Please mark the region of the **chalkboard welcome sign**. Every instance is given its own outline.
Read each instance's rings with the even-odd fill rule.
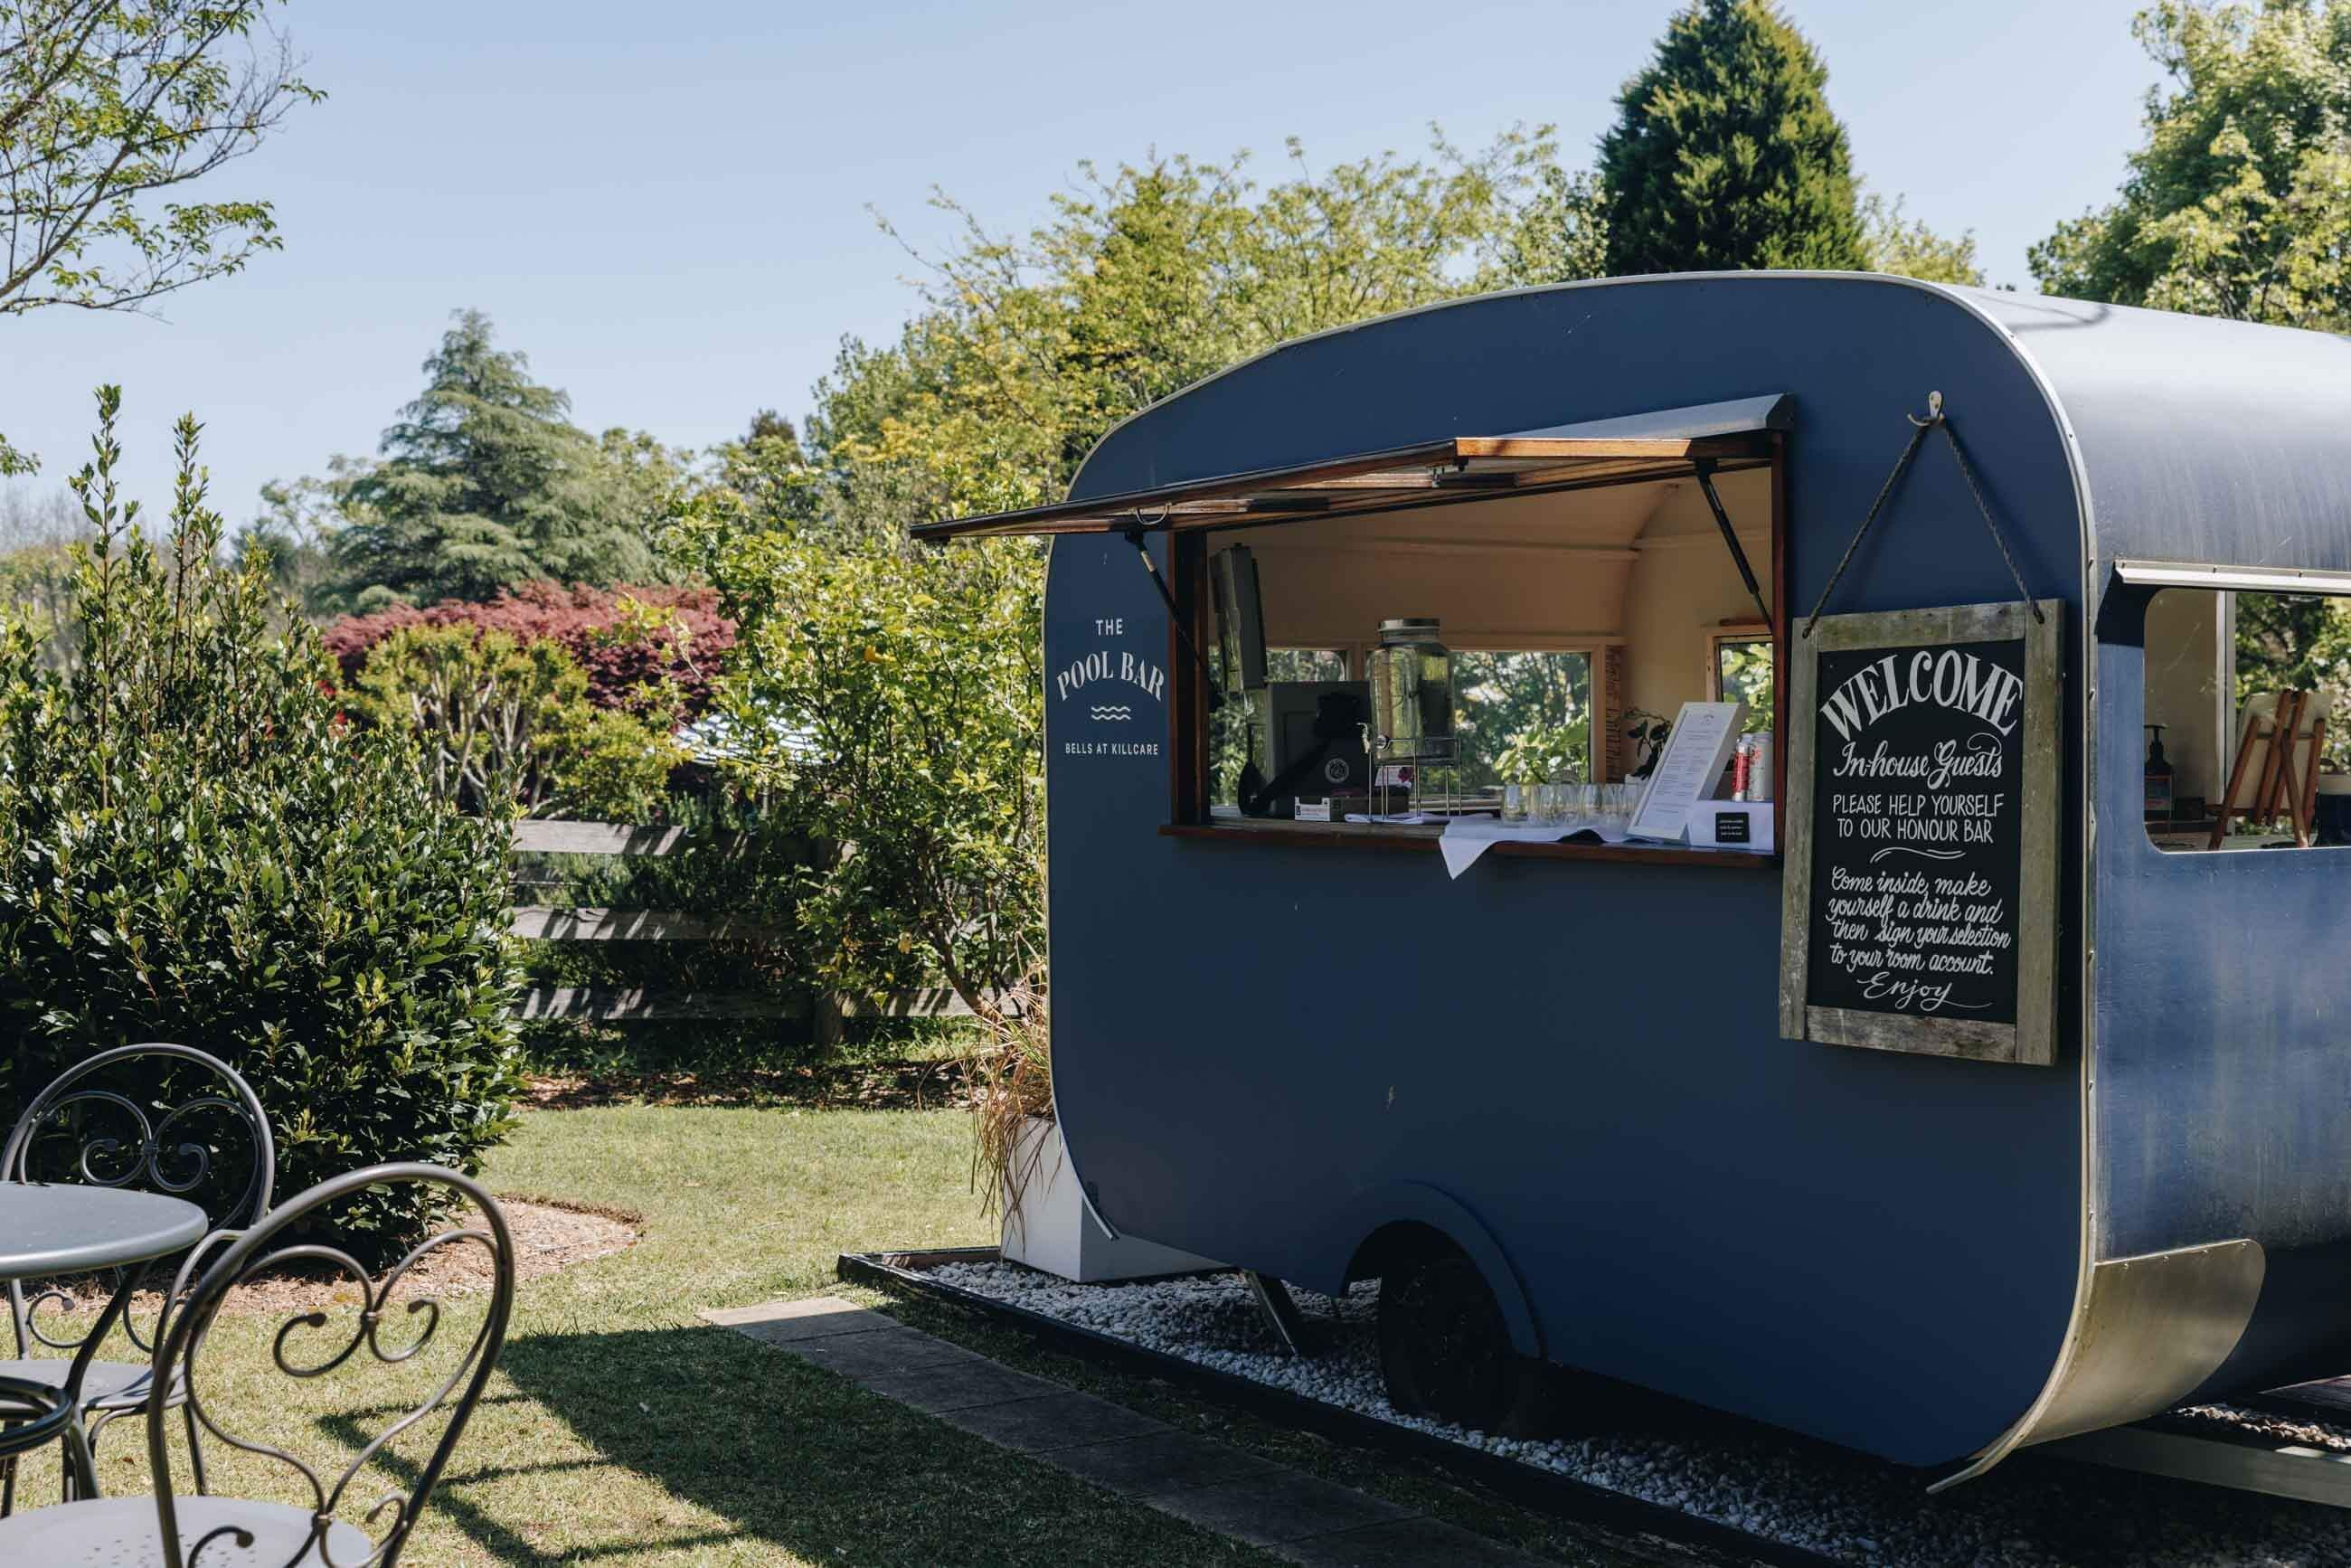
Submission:
[[[1793,637],[1782,1007],[1782,1035],[1829,1043],[2045,1066],[2053,1057],[2060,601],[2042,601],[2040,621],[2028,602],[1824,617],[1808,638]]]

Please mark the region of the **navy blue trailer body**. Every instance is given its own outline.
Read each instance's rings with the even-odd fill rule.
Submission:
[[[1072,503],[1493,432],[1522,432],[1785,394],[1777,476],[1779,612],[1802,617],[1820,596],[1932,389],[1942,392],[2031,596],[2064,605],[2055,1065],[2025,1067],[1802,1043],[1780,1033],[1782,865],[1500,858],[1447,882],[1428,855],[1168,832],[1185,804],[1186,649],[1131,538],[1083,531],[1053,540],[1045,620],[1055,1097],[1075,1170],[1109,1226],[1332,1292],[1372,1269],[1367,1245],[1399,1223],[1437,1230],[1476,1261],[1521,1351],[1913,1464],[1992,1463],[2017,1445],[2141,1416],[2199,1394],[2338,1373],[2351,1267],[2351,977],[2343,947],[2351,871],[2341,852],[2168,856],[2141,831],[2142,628],[2160,562],[2351,574],[2351,350],[2336,338],[1852,275],[1750,274],[1610,281],[1482,297],[1290,343],[1168,399],[1115,430],[1083,465]],[[1953,463],[1927,447],[1839,582],[1833,612],[1973,604],[2021,597]],[[1196,591],[1174,533],[1143,540],[1180,598]],[[1137,719],[1107,739],[1098,714],[1112,697]]]

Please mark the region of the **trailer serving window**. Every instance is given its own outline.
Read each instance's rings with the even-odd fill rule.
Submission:
[[[1781,461],[1791,402],[1777,395],[1537,430],[1443,437],[1317,462],[917,528],[924,539],[1009,533],[1119,532],[1144,551],[1153,535],[1170,535],[1160,584],[1171,612],[1169,722],[1175,800],[1168,833],[1430,849],[1453,817],[1505,812],[1513,783],[1636,787],[1685,702],[1746,701],[1750,733],[1782,728],[1775,670],[1785,661]],[[1774,862],[1772,855],[1593,841],[1497,844],[1495,852]],[[1423,733],[1406,738],[1396,684],[1420,674]],[[1778,798],[1775,749],[1753,798]],[[1409,639],[1416,661],[1405,676],[1399,639]]]
[[[2145,830],[2157,848],[2173,853],[2311,849],[2351,844],[2351,576],[2125,561],[2116,568],[2125,581],[2157,590],[2147,602],[2144,632],[2143,780]]]

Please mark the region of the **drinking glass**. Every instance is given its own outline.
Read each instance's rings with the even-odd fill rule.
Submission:
[[[1602,797],[1600,807],[1601,823],[1607,831],[1621,833],[1627,831],[1643,786],[1634,782],[1616,782],[1601,786]]]
[[[1503,785],[1501,820],[1507,823],[1524,823],[1529,816],[1529,796],[1533,792],[1531,786],[1516,783]]]

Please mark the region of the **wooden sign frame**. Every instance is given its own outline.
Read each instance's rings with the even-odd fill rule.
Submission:
[[[2029,1065],[2049,1065],[2054,1061],[2057,972],[2059,822],[2064,602],[2043,599],[2039,621],[2027,601],[1823,617],[1809,637],[1789,637],[1790,669],[1780,1032],[1791,1040]],[[2015,1023],[1813,1006],[1809,999],[1813,876],[1819,656],[1823,653],[1864,649],[1915,649],[1959,643],[2021,641],[2024,647],[2017,952]]]

